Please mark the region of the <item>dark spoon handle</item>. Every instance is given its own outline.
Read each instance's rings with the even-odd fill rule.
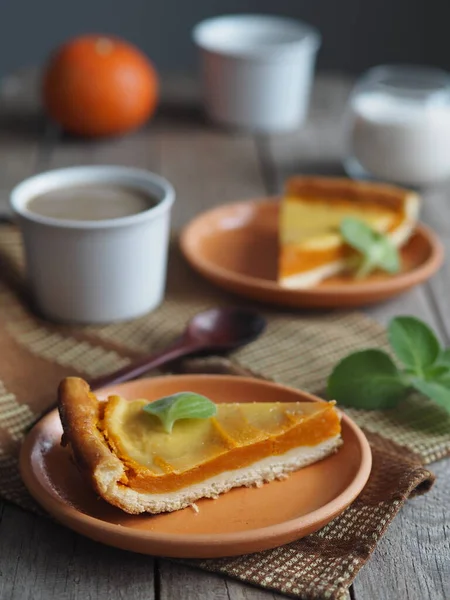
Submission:
[[[144,374],[150,370],[161,366],[181,357],[193,354],[201,349],[200,345],[195,345],[182,338],[173,343],[171,346],[150,356],[146,356],[116,371],[94,379],[89,382],[92,390],[97,390],[101,388],[136,378]]]

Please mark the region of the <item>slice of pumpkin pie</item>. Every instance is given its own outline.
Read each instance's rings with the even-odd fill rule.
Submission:
[[[279,231],[280,252],[279,257],[278,281],[281,286],[289,288],[311,288],[328,278],[347,270],[352,260],[352,253],[340,233],[340,224],[345,217],[355,217],[363,221],[377,231],[384,234],[399,248],[407,242],[416,226],[420,205],[420,198],[415,192],[397,187],[383,184],[354,181],[342,178],[312,177],[298,177],[287,180],[280,208]]]
[[[63,380],[59,388],[59,409],[64,432],[62,443],[70,447],[75,462],[97,493],[108,502],[129,513],[157,513],[181,509],[202,498],[213,498],[235,487],[261,485],[322,459],[335,451],[341,443],[340,417],[333,402],[268,403],[264,402],[215,404],[189,391],[150,403],[141,399],[128,401],[118,396],[111,396],[105,401],[99,401],[84,380],[72,376]],[[198,411],[188,411],[191,400]],[[175,418],[174,403],[178,403],[178,418]],[[188,417],[194,413],[204,418]]]

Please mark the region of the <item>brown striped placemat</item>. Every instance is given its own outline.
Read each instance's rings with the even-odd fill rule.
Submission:
[[[166,299],[157,311],[134,321],[97,327],[71,327],[54,325],[39,319],[30,310],[23,275],[22,250],[18,234],[14,228],[3,226],[0,232],[0,496],[30,510],[38,510],[21,482],[17,466],[18,451],[26,428],[53,402],[57,382],[67,374],[78,374],[87,378],[98,376],[122,366],[137,356],[164,346],[180,333],[188,318],[200,310],[219,304],[238,303],[232,298],[203,281],[186,266],[175,248],[172,249]],[[346,410],[365,430],[371,444],[374,463],[369,483],[356,501],[339,517],[320,531],[294,543],[273,550],[234,558],[188,561],[192,565],[299,598],[343,598],[355,575],[368,559],[378,540],[408,497],[429,489],[434,477],[423,465],[450,453],[449,419],[443,411],[423,399],[411,398],[403,409],[381,412]],[[385,331],[363,315],[352,313],[310,314],[261,309],[268,320],[268,329],[262,338],[234,354],[231,360],[215,358],[185,361],[180,367],[183,371],[247,373],[318,393],[322,392],[328,374],[335,363],[350,351],[369,346],[386,347]]]

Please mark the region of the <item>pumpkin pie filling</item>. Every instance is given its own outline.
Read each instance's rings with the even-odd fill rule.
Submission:
[[[208,419],[184,419],[176,422],[171,433],[166,433],[157,418],[142,409],[149,401],[143,400],[128,401],[118,396],[111,396],[106,403],[102,403],[98,428],[112,452],[122,461],[126,472],[119,483],[141,493],[161,494],[176,491],[228,471],[240,469],[267,457],[281,456],[292,449],[305,446],[315,446],[340,434],[340,419],[333,403],[261,403],[221,404],[217,406],[217,415]]]
[[[418,197],[406,190],[371,184],[363,184],[341,179],[297,177],[287,181],[285,195],[281,202],[279,228],[280,253],[279,257],[278,278],[281,285],[308,287],[331,275],[349,268],[354,253],[344,242],[340,232],[340,225],[343,219],[350,216],[360,219],[376,230],[391,237],[396,245],[400,245],[406,241],[417,217],[418,209]]]
[[[281,217],[281,239],[283,246],[280,264],[280,276],[286,276],[344,258],[348,258],[351,254],[350,248],[343,244],[339,231],[340,224],[343,218],[350,216],[361,218],[375,229],[383,233],[391,231],[401,222],[403,217],[392,210],[381,208],[374,204],[367,204],[363,212],[355,207],[354,203],[342,198],[333,199],[333,206],[326,199],[320,198],[314,199],[297,197],[291,198],[287,197],[284,201]]]

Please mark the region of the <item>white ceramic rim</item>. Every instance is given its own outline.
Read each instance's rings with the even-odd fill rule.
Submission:
[[[151,220],[169,211],[175,199],[175,191],[172,185],[164,178],[150,171],[143,169],[111,165],[91,166],[72,167],[47,171],[33,176],[24,180],[13,189],[10,195],[10,206],[15,214],[29,221],[50,227],[83,230],[95,230],[136,225]],[[27,210],[26,206],[29,200],[41,193],[60,188],[89,183],[102,183],[126,185],[132,188],[146,192],[158,198],[158,203],[147,210],[125,217],[92,221],[62,219],[44,216]]]
[[[316,51],[321,43],[321,35],[316,28],[302,21],[293,18],[264,14],[231,14],[207,19],[197,24],[192,31],[192,37],[197,46],[205,50],[221,55],[240,57],[266,58],[270,59],[276,56],[279,51],[289,51],[296,50],[308,43],[311,51]],[[233,49],[231,45],[226,45],[221,42],[213,43],[205,39],[212,29],[232,23],[236,22],[242,24],[259,22],[266,25],[287,26],[298,31],[298,38],[282,41],[266,45],[249,45],[244,48],[240,46]]]

